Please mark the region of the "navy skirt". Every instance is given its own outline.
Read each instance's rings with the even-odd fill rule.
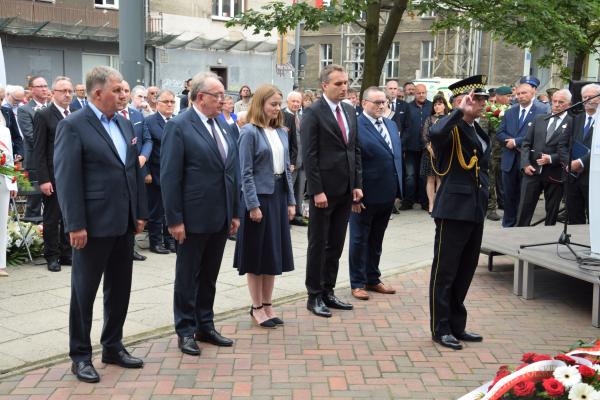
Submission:
[[[260,209],[263,217],[260,223],[253,222],[250,218],[250,213],[246,208],[242,194],[241,202],[244,216],[241,221],[237,236],[234,260],[234,268],[238,269],[239,274],[252,273],[258,275],[280,275],[284,272],[293,271],[294,265],[291,243],[290,228],[287,210],[288,205],[286,188],[287,188],[285,176],[275,178],[274,194],[259,194]]]

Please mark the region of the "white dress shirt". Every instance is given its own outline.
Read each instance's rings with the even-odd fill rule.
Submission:
[[[264,128],[264,131],[271,149],[273,162],[273,166],[274,174],[283,174],[285,167],[285,163],[284,148],[280,138],[276,130],[272,128]]]
[[[228,144],[225,138],[225,134],[219,125],[217,121],[217,117],[213,118],[214,122],[214,126],[219,136],[224,149],[225,155],[228,156]],[[208,122],[209,118],[205,115],[199,110],[197,109],[195,105],[191,105],[199,117],[209,133],[212,137],[212,130],[211,126]]]

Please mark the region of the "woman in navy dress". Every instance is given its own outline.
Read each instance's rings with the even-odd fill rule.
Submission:
[[[238,269],[240,275],[246,274],[252,303],[251,316],[259,326],[272,328],[284,322],[274,314],[271,304],[275,276],[294,269],[289,222],[295,216],[295,200],[291,177],[287,132],[283,125],[283,115],[281,109],[282,95],[278,88],[272,85],[262,85],[255,93],[247,114],[248,124],[241,129],[239,143],[239,156],[241,171],[243,216],[238,234],[234,259],[234,267]]]

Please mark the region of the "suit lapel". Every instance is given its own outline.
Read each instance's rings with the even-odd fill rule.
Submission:
[[[164,129],[165,123],[166,125],[165,121],[161,115],[157,112],[155,113],[155,117],[160,128],[163,129]]]
[[[380,145],[384,147],[387,151],[391,153],[392,152],[391,150],[379,132],[373,124],[367,117],[363,117],[362,120],[363,127],[365,127]],[[386,128],[387,130],[387,125]]]
[[[228,165],[233,159],[235,155],[235,148],[228,128],[223,126],[219,118],[214,118],[218,128],[216,129],[220,129],[222,133],[224,138],[227,142],[228,147],[227,152],[226,161],[225,165]],[[215,146],[217,149],[218,154],[218,148],[215,142]],[[220,152],[219,157],[221,160]]]
[[[50,106],[53,113],[55,117],[58,121],[65,118],[65,117],[56,106],[52,103]]]
[[[193,127],[199,134],[207,143],[212,150],[217,159],[222,163],[222,159],[215,141],[211,133],[207,129],[202,121],[194,109],[191,106],[187,112],[190,113],[190,118]]]
[[[130,130],[126,128],[127,123],[125,118],[117,114],[117,117],[115,121],[120,130],[126,145],[126,158],[125,162],[126,166],[129,163],[131,156],[137,157],[137,148],[135,145],[131,145],[133,141],[135,134],[131,125],[130,124],[131,129]],[[143,140],[140,137],[139,140]]]
[[[92,127],[94,127],[97,132],[105,140],[115,156],[116,156],[119,162],[121,162],[121,159],[115,146],[110,136],[96,116],[94,112],[91,108],[87,108],[87,117],[88,121]]]
[[[335,117],[329,105],[326,100],[322,98],[321,100],[321,104],[323,115],[325,119],[333,129],[335,135],[342,144],[346,145],[343,139],[341,130]]]

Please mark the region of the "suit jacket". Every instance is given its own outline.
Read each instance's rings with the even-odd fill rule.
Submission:
[[[55,183],[54,172],[54,165],[53,160],[55,139],[56,129],[59,122],[64,119],[64,115],[60,111],[54,104],[50,104],[49,106],[35,114],[33,126],[34,134],[34,144],[33,155],[39,184],[50,182]]]
[[[440,186],[437,191],[432,214],[434,218],[459,220],[480,223],[485,219],[489,194],[489,181],[488,174],[491,146],[490,139],[477,122],[474,123],[475,131],[463,120],[463,112],[459,109],[455,109],[449,114],[439,119],[437,123],[430,127],[429,134],[436,159],[437,170],[445,171],[451,161],[451,167],[447,174],[442,177]],[[453,143],[451,134],[454,128],[458,126],[462,152],[467,163],[475,153],[478,157],[479,172],[475,167],[470,170],[463,169],[456,158],[458,149],[452,151]],[[486,143],[485,151],[477,135]]]
[[[118,113],[115,120],[122,133],[127,147],[125,164],[121,160],[112,140],[89,105],[78,112],[73,113],[58,123],[56,133],[54,153],[54,170],[56,182],[56,189],[65,225],[65,232],[71,232],[86,228],[89,237],[109,237],[120,236],[136,226],[137,220],[147,219],[147,203],[145,193],[144,178],[138,163],[136,146],[133,142],[134,135],[132,124]]]
[[[344,142],[341,130],[334,115],[325,99],[321,98],[304,111],[300,130],[303,161],[307,179],[307,194],[312,196],[323,192],[329,196],[337,196],[350,193],[352,189],[358,188],[362,189],[362,172],[360,150],[357,133],[357,121],[354,108],[343,102],[339,102],[348,123],[348,144]]]
[[[423,126],[426,120],[431,114],[433,105],[431,101],[427,100],[420,108],[417,104],[415,100],[407,104],[407,112],[403,123],[404,127],[401,138],[404,151],[408,151],[419,152],[423,150],[421,135]]]
[[[542,153],[551,155],[552,163],[541,168],[541,177],[545,180],[560,183],[562,178],[562,164],[568,163],[568,138],[572,136],[573,122],[571,116],[566,115],[559,126],[555,130],[553,134],[547,142],[546,140],[547,130],[550,120],[546,119],[548,115],[537,115],[522,141],[521,150],[520,168],[523,169],[529,165],[536,167],[536,171],[540,171],[540,167],[535,164],[535,160]]]
[[[232,218],[238,218],[239,186],[239,168],[237,143],[233,140],[228,130],[219,119],[214,118],[223,133],[228,146],[227,160],[223,162],[214,139],[192,106],[171,120],[166,124],[162,139],[160,177],[163,201],[168,226],[184,223],[186,232],[195,233],[216,233],[221,232],[230,225]]]
[[[572,137],[573,143],[577,141],[583,144],[590,149],[592,148],[593,132],[594,131],[593,126],[590,130],[586,139],[583,139],[583,131],[588,117],[587,113],[583,112],[573,118],[573,128]],[[589,172],[591,157],[591,152],[585,156],[581,157],[581,161],[584,167],[583,171],[578,175],[577,179],[585,183],[585,184],[589,184]]]
[[[501,163],[501,170],[508,173],[512,168],[515,160],[519,161],[519,152],[524,136],[526,135],[529,124],[533,122],[536,115],[547,114],[547,109],[542,103],[534,101],[528,113],[527,113],[523,124],[519,125],[520,104],[516,104],[507,110],[496,133],[496,139],[500,144],[502,148]],[[505,143],[505,139],[514,139],[517,147],[513,149],[506,148]]]
[[[396,124],[390,119],[382,118],[391,140],[393,151],[388,146],[373,124],[365,115],[361,114],[358,118],[358,133],[361,153],[363,192],[363,203],[368,204],[379,204],[393,202],[395,198],[402,198],[402,147]]]
[[[296,126],[294,114],[286,109],[283,113],[284,119],[284,125],[287,129],[290,164],[295,166],[296,168],[300,167],[302,163],[301,158],[303,157],[298,157],[299,152],[299,148],[298,139],[299,133]]]
[[[401,134],[405,130],[406,126],[406,119],[408,115],[409,110],[408,109],[408,103],[403,100],[396,98],[394,108],[394,114],[392,118],[396,123],[399,131]]]
[[[33,132],[33,121],[36,110],[37,103],[32,99],[26,104],[19,107],[17,113],[18,124],[24,139],[24,167],[29,170],[35,169],[35,162],[33,156],[34,139]]]
[[[152,175],[152,184],[160,187],[160,173],[161,151],[161,145],[166,123],[161,114],[157,112],[149,116],[145,117],[145,126],[151,138],[152,143],[150,156],[146,165],[149,168],[145,169]]]
[[[79,110],[83,107],[79,99],[75,96],[72,100],[69,107],[72,112]]]
[[[147,165],[149,159],[150,159],[152,150],[153,142],[145,122],[145,118],[143,114],[132,107],[128,107],[129,120],[132,123],[136,140],[136,147],[138,152],[138,156],[143,155],[147,161],[142,170],[143,175],[145,176],[149,173]]]
[[[23,140],[20,133],[18,125],[17,120],[11,108],[7,106],[1,106],[0,110],[6,122],[7,127],[10,131],[13,150],[13,155],[24,155]]]
[[[242,192],[247,210],[254,208],[259,207],[260,203],[257,195],[262,194],[273,194],[275,186],[273,163],[273,153],[267,137],[263,129],[252,124],[246,124],[241,130],[239,145],[239,159],[241,171],[242,188]],[[282,128],[278,128],[277,133],[282,143],[284,150],[284,171],[287,183],[287,205],[296,205],[293,188],[288,145],[288,133]]]

